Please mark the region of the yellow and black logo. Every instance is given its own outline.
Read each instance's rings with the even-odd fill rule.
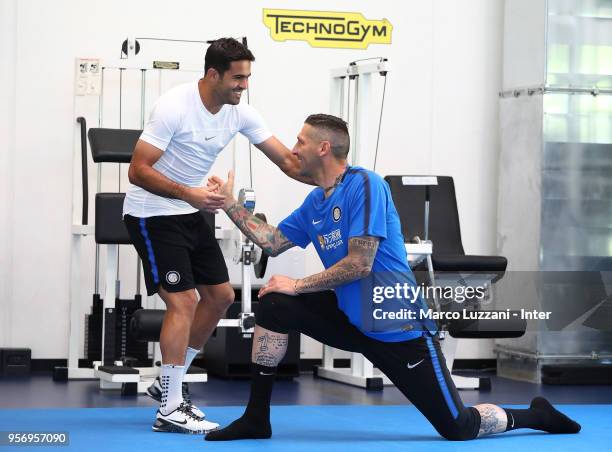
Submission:
[[[361,13],[343,12],[333,12],[263,9],[263,22],[270,31],[272,39],[276,41],[297,40],[307,41],[313,47],[340,48],[365,49],[371,44],[390,44],[393,27],[387,19],[377,20],[367,20]]]
[[[321,248],[323,249],[325,246],[325,241],[322,235],[318,235],[317,237]]]

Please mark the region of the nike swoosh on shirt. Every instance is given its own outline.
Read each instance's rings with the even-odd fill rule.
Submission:
[[[313,226],[314,225],[321,223],[322,220],[317,221],[315,222],[314,218],[312,221]]]
[[[205,137],[205,141],[208,141],[216,137],[217,136],[214,136],[210,137]]]

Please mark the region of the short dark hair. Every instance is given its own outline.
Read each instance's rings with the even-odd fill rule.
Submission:
[[[338,159],[346,159],[349,152],[350,144],[350,139],[347,124],[343,119],[332,115],[324,114],[312,114],[306,118],[305,123],[318,129],[329,133],[331,140],[331,150],[333,155]]]
[[[221,38],[212,42],[212,43],[208,48],[205,55],[205,75],[209,69],[214,68],[222,77],[224,72],[230,68],[231,62],[245,60],[252,61],[256,60],[251,51],[244,45],[238,41],[232,38]]]

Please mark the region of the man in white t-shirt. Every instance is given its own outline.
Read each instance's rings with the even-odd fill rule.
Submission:
[[[124,205],[124,220],[133,243],[142,261],[148,295],[158,293],[167,306],[160,337],[160,344],[163,362],[160,376],[146,392],[161,403],[152,430],[203,433],[217,428],[218,424],[206,421],[203,413],[192,404],[183,377],[196,355],[207,341],[218,322],[234,299],[224,259],[212,229],[205,222],[199,210],[214,211],[223,207],[224,199],[215,186],[202,186],[203,180],[218,155],[237,133],[241,133],[289,176],[299,180],[299,166],[295,157],[266,127],[261,117],[250,104],[240,103],[242,92],[247,89],[254,55],[244,45],[229,37],[213,42],[205,54],[205,76],[200,81],[174,87],[159,98],[135,148],[128,174],[132,185],[127,193]]]

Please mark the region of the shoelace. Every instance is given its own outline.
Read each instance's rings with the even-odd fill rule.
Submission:
[[[189,391],[187,383],[183,383],[182,386],[182,392],[183,400],[190,405],[192,405],[192,401],[191,400]]]
[[[182,403],[179,407],[178,410],[184,413],[188,416],[197,421],[200,421],[201,419],[191,411],[191,405],[186,403]]]

